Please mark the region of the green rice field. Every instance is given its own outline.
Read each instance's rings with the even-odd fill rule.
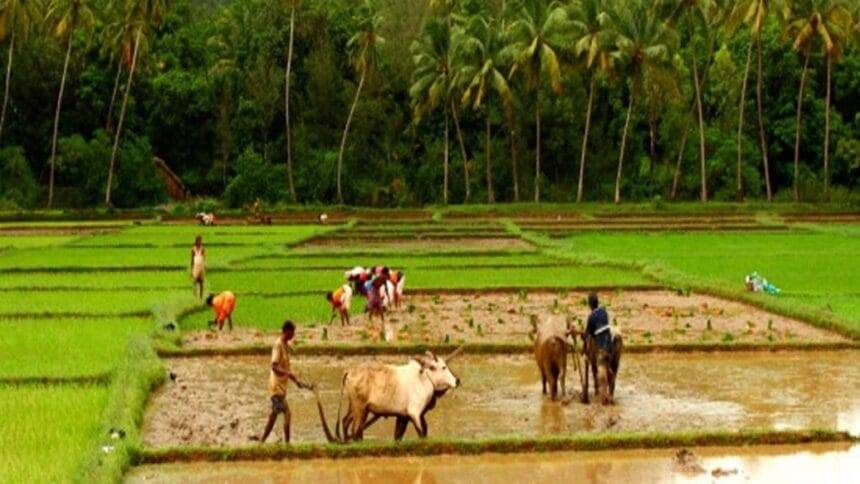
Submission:
[[[35,229],[46,233],[0,235],[0,482],[112,481],[120,478],[141,445],[138,434],[147,395],[164,375],[152,345],[163,338],[176,345],[179,336],[162,329],[166,322],[176,322],[180,332],[206,329],[212,311],[193,297],[189,272],[190,248],[195,236],[202,233],[207,249],[207,292],[231,290],[239,297],[233,320],[238,327],[275,331],[286,317],[308,327],[327,324],[331,312],[323,295],[344,283],[343,273],[354,266],[382,264],[405,271],[408,291],[547,288],[569,289],[642,287],[693,288],[765,305],[769,309],[843,331],[857,339],[860,326],[860,227],[850,224],[803,224],[784,231],[668,232],[588,230],[561,238],[544,236],[541,229],[554,223],[550,219],[531,229],[502,218],[471,224],[464,213],[454,222],[361,222],[349,225],[197,226],[148,221],[139,226],[124,222],[0,223],[0,228]],[[468,233],[483,237],[524,238],[534,249],[460,248],[456,244],[398,249],[396,242],[384,251],[352,239],[378,232],[396,240],[423,235],[435,241]],[[783,289],[779,296],[750,295],[743,290],[743,276],[755,270]],[[106,432],[114,425],[128,429],[127,439],[111,442]],[[93,226],[111,227],[106,233],[72,232]],[[318,235],[329,238],[325,246],[303,245]],[[354,298],[353,314],[363,311],[363,298]],[[53,229],[70,231],[58,236]]]

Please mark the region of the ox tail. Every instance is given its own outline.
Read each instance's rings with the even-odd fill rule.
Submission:
[[[338,407],[337,417],[336,424],[336,436],[340,441],[344,442],[348,441],[347,430],[344,426],[343,431],[343,435],[341,435],[341,414],[343,399],[345,384],[348,372],[344,372],[344,375],[342,379],[342,384]]]
[[[333,435],[327,422],[322,404],[320,399],[318,390],[314,389],[318,411],[321,421],[324,433],[326,437],[328,442],[333,443],[340,442],[340,438]]]

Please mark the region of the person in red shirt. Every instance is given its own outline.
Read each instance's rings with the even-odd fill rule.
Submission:
[[[350,305],[353,291],[349,284],[345,284],[333,292],[328,292],[326,295],[326,299],[332,304],[332,315],[329,324],[334,318],[336,313],[339,313],[341,324],[345,326],[350,324],[349,313]]]
[[[207,305],[213,308],[215,314],[215,318],[209,325],[211,328],[214,324],[218,326],[219,331],[223,329],[224,322],[226,321],[230,330],[233,330],[232,314],[236,304],[236,297],[231,291],[224,291],[217,295],[211,294],[207,297],[206,301]]]

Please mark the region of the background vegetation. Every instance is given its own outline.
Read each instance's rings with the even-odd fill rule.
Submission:
[[[860,26],[857,2],[837,0],[331,0],[327,1],[197,0],[1,0],[0,41],[4,71],[0,131],[0,207],[150,206],[166,201],[165,188],[153,169],[152,156],[162,158],[193,195],[220,198],[226,205],[240,206],[258,198],[271,203],[342,203],[389,206],[471,201],[784,198],[847,200],[860,173]]]

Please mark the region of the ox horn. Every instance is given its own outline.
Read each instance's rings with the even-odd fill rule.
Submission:
[[[465,345],[462,345],[456,349],[451,353],[445,357],[446,362],[449,362],[459,356],[465,348]]]

